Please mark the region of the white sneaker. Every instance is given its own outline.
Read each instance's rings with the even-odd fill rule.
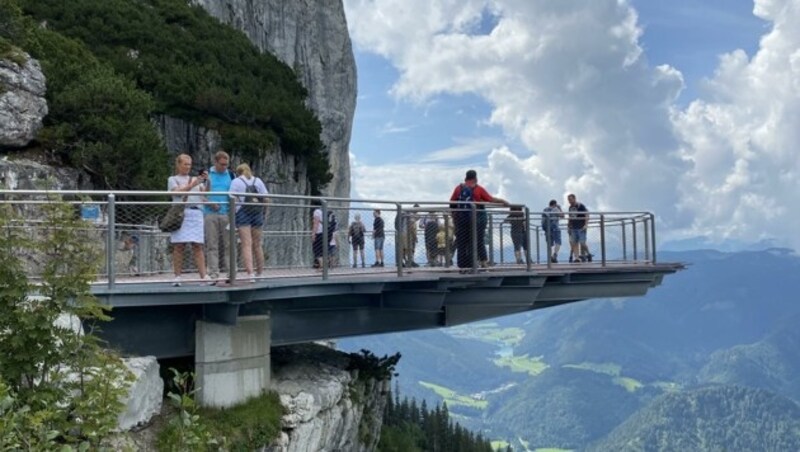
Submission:
[[[182,282],[181,276],[175,276],[172,281],[172,286],[175,287],[180,287],[181,285],[181,280]]]
[[[216,284],[216,279],[212,279],[209,275],[207,275],[203,278],[201,278],[201,284],[207,286],[212,286]]]
[[[253,283],[254,283],[257,281],[252,273],[248,273],[247,276],[248,282]]]

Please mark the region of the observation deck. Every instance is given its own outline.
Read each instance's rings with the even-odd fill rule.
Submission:
[[[46,218],[48,205],[70,205],[76,219],[66,226],[92,244],[100,261],[91,292],[111,308],[112,321],[101,325],[101,337],[124,354],[153,355],[160,358],[195,356],[202,403],[226,407],[266,388],[269,382],[269,346],[359,335],[444,327],[589,299],[641,296],[684,266],[679,263],[657,262],[655,216],[649,212],[590,212],[586,218],[589,257],[569,259],[568,214],[542,222],[542,213],[521,205],[510,215],[509,208],[480,205],[262,195],[268,201],[262,227],[251,227],[252,255],[267,254],[260,275],[248,275],[242,244],[247,239],[233,227],[217,228],[217,235],[204,237],[206,263],[198,262],[189,244],[182,254],[169,243],[170,234],[159,230],[158,223],[172,202],[168,192],[0,191],[0,204],[10,205],[14,213],[4,226],[35,240],[55,231]],[[365,227],[365,264],[359,256],[354,269],[348,227],[359,215]],[[242,200],[230,194],[218,194],[225,202],[217,203],[219,221],[236,224],[235,210]],[[373,240],[376,208],[384,222],[384,266],[377,267]],[[318,260],[314,259],[312,226],[315,210],[324,243]],[[27,257],[29,274],[34,281],[41,276],[40,260],[33,251]],[[197,271],[201,264],[217,273],[211,286]],[[192,215],[221,199],[196,199]],[[175,259],[180,259],[183,268],[180,286],[174,286]],[[563,243],[553,263],[551,247],[559,234]],[[544,233],[543,224],[561,232]],[[229,390],[230,381],[239,382],[239,389]],[[218,256],[215,262],[209,262],[210,252]]]

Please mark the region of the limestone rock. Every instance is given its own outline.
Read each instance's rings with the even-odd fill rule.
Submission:
[[[66,190],[91,189],[91,184],[88,175],[74,168],[58,167],[49,166],[35,161],[24,159],[10,159],[4,155],[0,160],[0,188],[8,190]]]
[[[272,452],[329,451],[370,451],[376,448],[388,391],[388,382],[359,379],[357,371],[347,369],[350,362],[348,355],[322,346],[308,344],[299,346],[277,348],[273,350],[273,364],[272,389],[276,391],[287,411],[282,420],[283,432],[276,442],[264,450]]]
[[[124,360],[125,365],[133,374],[135,379],[131,384],[125,403],[125,409],[118,418],[118,428],[123,431],[148,422],[154,416],[160,413],[162,405],[164,384],[159,374],[159,365],[154,356],[128,358]]]
[[[46,86],[45,79],[38,61],[31,58],[26,54],[22,54],[25,63],[20,65],[13,61],[0,59],[0,147],[23,147],[31,141],[42,126],[42,121],[48,111],[47,104],[45,98]]]
[[[192,0],[221,21],[242,31],[261,51],[271,53],[296,71],[301,82],[309,92],[308,106],[317,114],[322,126],[321,139],[328,153],[333,179],[325,190],[327,196],[348,197],[350,192],[349,144],[356,101],[356,67],[346,21],[342,0]]]

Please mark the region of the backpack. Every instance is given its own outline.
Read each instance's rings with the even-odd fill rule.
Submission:
[[[353,222],[350,228],[349,234],[351,238],[354,242],[358,242],[363,241],[364,233],[365,233],[365,229],[364,225],[360,222]]]
[[[474,199],[473,198],[473,189],[466,184],[462,183],[460,189],[458,201],[460,201],[456,205],[456,209],[461,210],[469,211],[471,208],[471,203]]]
[[[257,178],[254,178],[253,183],[248,185],[244,179],[245,178],[240,178],[245,184],[245,191],[246,195],[244,198],[244,202],[248,204],[262,204],[263,202],[261,198],[257,196],[251,196],[254,194],[259,194],[256,184]],[[263,213],[263,206],[259,205],[244,205],[243,208],[245,213],[249,215],[259,215]]]

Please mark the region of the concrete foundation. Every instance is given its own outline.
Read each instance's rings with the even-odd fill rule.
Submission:
[[[241,403],[266,391],[270,383],[270,349],[271,325],[269,316],[238,317],[238,323],[234,326],[198,321],[196,325],[195,366],[197,393],[197,399],[201,405],[215,407],[228,407]]]

